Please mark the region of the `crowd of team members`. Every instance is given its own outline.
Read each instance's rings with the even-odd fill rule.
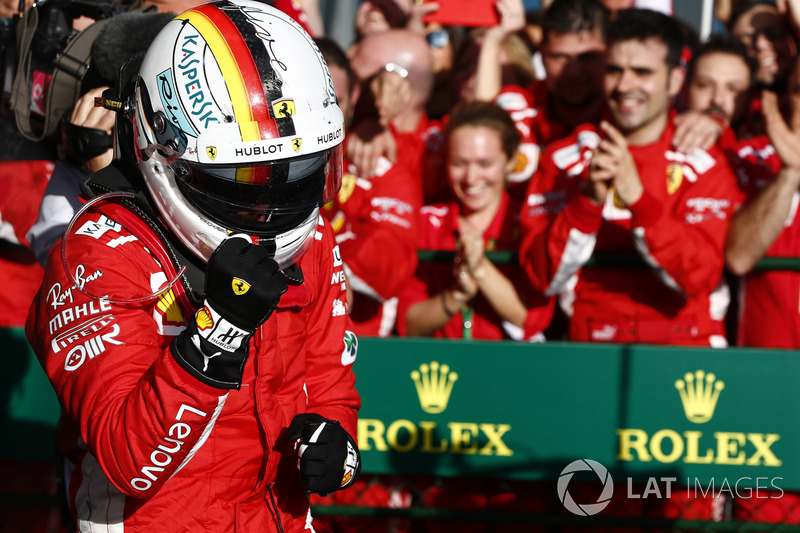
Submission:
[[[352,291],[351,312],[360,335],[434,336],[443,338],[588,341],[725,347],[729,345],[799,347],[800,277],[792,272],[753,270],[763,256],[797,256],[799,242],[793,237],[800,186],[800,116],[792,94],[800,94],[800,74],[795,67],[797,27],[791,10],[782,13],[774,4],[742,3],[730,15],[729,30],[696,43],[686,25],[662,12],[639,9],[609,11],[599,0],[554,0],[543,13],[536,64],[516,54],[528,33],[521,1],[497,1],[500,23],[488,29],[470,30],[453,49],[451,68],[441,67],[441,35],[453,32],[430,24],[424,32],[380,27],[363,37],[345,54],[327,53],[341,102],[357,101],[346,141],[346,179],[337,201],[324,210],[335,229]],[[728,512],[738,520],[796,522],[797,496],[788,492],[771,501],[739,499],[726,512],[724,498],[694,498],[677,493],[653,506],[626,498],[608,514],[718,520]],[[551,487],[527,486],[493,492],[482,480],[476,488],[460,478],[422,497],[429,505],[470,509],[546,509]],[[356,488],[375,505],[408,506],[413,498],[407,489],[388,479],[385,492],[380,483]],[[728,318],[734,296],[729,285],[742,292],[737,317]],[[481,524],[461,523],[453,531],[483,531]],[[417,258],[418,250],[448,251],[440,256]],[[517,261],[505,255],[490,252],[516,252]]]
[[[793,98],[800,85],[794,66],[797,30],[792,10],[761,2],[745,3],[732,13],[727,31],[698,44],[687,26],[669,15],[646,9],[609,10],[597,0],[554,0],[543,13],[538,51],[544,75],[526,69],[512,50],[526,30],[522,2],[498,1],[500,23],[492,28],[469,31],[455,50],[449,81],[449,106],[444,113],[437,59],[439,34],[453,32],[430,24],[426,30],[387,28],[365,32],[347,53],[354,76],[336,87],[356,102],[347,139],[346,179],[336,203],[325,210],[336,229],[352,292],[351,311],[361,335],[418,335],[453,338],[627,342],[724,347],[729,343],[790,348],[800,345],[800,278],[792,272],[753,270],[763,256],[797,256],[795,225],[800,167],[795,146],[800,137]],[[417,262],[417,250],[450,251],[444,260]],[[519,261],[492,263],[493,251],[518,252]],[[741,294],[737,318],[731,307],[731,283]],[[333,71],[349,69],[346,57],[328,59]]]

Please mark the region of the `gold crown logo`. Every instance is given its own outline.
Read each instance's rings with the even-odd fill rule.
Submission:
[[[679,392],[686,417],[690,421],[696,423],[704,423],[710,420],[713,416],[717,401],[721,392],[724,388],[724,382],[717,380],[713,373],[706,374],[703,370],[698,370],[693,373],[687,372],[683,379],[676,380],[675,385]]]
[[[421,407],[425,412],[435,414],[443,412],[447,406],[454,383],[458,378],[458,373],[450,371],[450,367],[446,364],[441,365],[434,361],[429,364],[424,363],[420,365],[419,370],[413,370],[410,375],[415,384]]]

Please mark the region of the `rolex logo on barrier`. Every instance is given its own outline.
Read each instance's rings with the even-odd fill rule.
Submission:
[[[504,439],[513,427],[509,424],[450,420],[414,420],[404,417],[390,421],[359,417],[358,424],[358,441],[362,452],[374,451],[381,452],[439,454],[454,454],[510,457],[515,453]],[[415,386],[420,407],[426,413],[436,415],[443,413],[447,409],[455,382],[460,378],[447,364],[433,362],[420,364],[418,368],[411,371],[410,376]],[[408,387],[410,400],[405,406],[413,406],[407,379],[397,375],[405,384],[404,389]]]
[[[421,408],[427,413],[436,414],[443,412],[447,407],[454,383],[458,378],[458,373],[450,371],[450,367],[446,364],[440,365],[436,360],[428,364],[422,363],[418,370],[413,370],[410,375],[415,384]]]
[[[711,373],[706,374],[703,370],[698,370],[693,373],[687,372],[683,379],[676,380],[675,385],[679,392],[684,411],[688,420],[697,424],[708,422],[713,416],[720,393],[724,388],[724,382],[717,380],[715,374]]]
[[[783,463],[773,446],[781,439],[780,434],[717,430],[706,433],[694,429],[664,428],[651,433],[641,428],[618,428],[617,432],[618,440],[618,461],[654,462],[667,464],[675,463],[780,467]],[[679,394],[684,414],[690,422],[698,424],[710,422],[714,415],[721,392],[726,386],[714,373],[697,370],[686,374],[674,382]]]

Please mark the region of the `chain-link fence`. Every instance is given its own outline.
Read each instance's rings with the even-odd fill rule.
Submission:
[[[605,507],[593,516],[582,516],[568,511],[560,498],[556,481],[516,481],[480,478],[445,478],[430,476],[366,475],[347,492],[312,499],[317,533],[393,532],[398,533],[434,532],[438,533],[525,532],[564,532],[577,531],[630,533],[648,531],[716,531],[759,532],[800,531],[800,495],[784,491],[762,492],[756,497],[755,492],[736,494],[736,490],[722,490],[713,495],[673,485],[668,496],[663,490],[656,496],[646,483],[617,487]],[[602,489],[601,484],[584,483],[570,484],[569,491],[573,501],[595,501]]]
[[[451,533],[518,532],[567,533],[572,531],[630,533],[649,531],[695,531],[784,532],[800,531],[800,495],[787,492],[761,498],[736,498],[725,492],[720,495],[689,495],[684,487],[673,486],[670,497],[640,497],[647,492],[646,484],[618,487],[604,509],[594,516],[581,516],[569,512],[560,499],[556,481],[519,481],[482,478],[446,478],[431,476],[380,475],[365,474],[351,489],[325,497],[312,496],[316,533]],[[0,532],[63,533],[53,465],[43,461],[3,462],[0,490]],[[574,501],[595,501],[601,488],[595,484],[571,484],[569,491]]]
[[[54,463],[36,460],[1,460],[0,465],[0,532],[61,533],[61,510],[58,504]],[[6,434],[6,439],[14,436]]]

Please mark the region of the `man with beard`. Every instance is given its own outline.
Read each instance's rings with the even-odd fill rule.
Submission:
[[[725,346],[726,342],[718,323],[710,316],[711,294],[720,281],[724,262],[723,251],[730,216],[739,198],[736,182],[722,152],[717,147],[684,155],[672,149],[674,112],[670,103],[680,90],[685,75],[680,60],[683,44],[678,24],[668,16],[649,10],[632,9],[620,11],[609,26],[605,81],[606,100],[612,121],[579,126],[570,136],[549,146],[531,183],[521,217],[524,235],[519,258],[535,286],[547,294],[559,294],[565,314],[570,317],[569,338],[576,341],[630,342],[681,345]],[[641,262],[627,267],[582,268],[594,252],[628,252]]]
[[[737,345],[782,348],[800,348],[798,304],[797,297],[800,278],[796,273],[783,271],[752,271],[756,263],[764,256],[796,256],[799,252],[797,234],[800,222],[796,215],[800,196],[800,159],[797,155],[800,104],[796,102],[800,91],[800,82],[796,69],[787,86],[787,102],[779,106],[778,95],[766,90],[759,100],[764,121],[757,129],[766,129],[766,134],[754,135],[754,124],[746,119],[752,96],[751,83],[755,69],[754,60],[749,57],[745,45],[732,38],[719,36],[712,39],[697,51],[690,67],[690,77],[686,94],[689,110],[715,117],[725,129],[719,141],[735,173],[746,202],[732,219],[726,246],[726,264],[731,273],[745,277],[740,285],[740,309],[737,330]],[[781,114],[780,107],[789,107],[787,120]]]
[[[800,202],[800,156],[796,148],[800,142],[800,72],[796,63],[787,85],[788,118],[781,115],[777,94],[765,90],[760,100],[766,135],[753,135],[752,124],[745,120],[751,101],[755,61],[747,55],[746,44],[719,35],[697,50],[692,60],[686,97],[689,110],[716,117],[725,128],[719,144],[726,153],[745,198],[745,203],[731,219],[725,250],[726,265],[731,273],[741,275],[736,343],[741,346],[797,349],[800,345],[800,319],[798,297],[800,293],[800,276],[796,272],[752,270],[761,257],[800,256],[800,218],[797,213]],[[736,498],[733,507],[733,515],[736,520],[774,523],[799,523],[793,510],[798,508],[800,493],[784,491],[780,496],[760,499]]]
[[[755,70],[755,61],[748,55],[746,46],[737,39],[728,35],[713,35],[695,51],[689,65],[683,97],[686,109],[676,120],[676,132],[674,143],[679,150],[688,153],[696,146],[706,149],[719,141],[722,148],[729,155],[735,155],[738,140],[753,137],[756,129],[754,124],[746,119],[754,96],[753,85]],[[736,169],[732,161],[731,166]]]
[[[786,116],[782,114],[778,94],[765,90],[760,98],[766,134],[738,140],[731,148],[722,139],[746,199],[744,204],[732,218],[725,249],[726,265],[731,272],[741,276],[736,343],[741,346],[793,349],[800,348],[800,301],[800,276],[797,272],[760,270],[753,269],[762,257],[796,257],[800,255],[800,217],[797,212],[800,201],[800,154],[797,150],[800,139],[800,64],[796,61],[788,80],[785,108]],[[800,505],[800,492],[783,491],[768,498],[758,499],[736,498],[732,510],[734,520],[790,524],[800,523],[796,510]],[[707,105],[706,109],[735,124],[747,105],[746,101],[730,108],[720,103]],[[691,104],[703,105],[692,84],[689,91]],[[718,68],[715,72],[718,80],[724,73]],[[731,74],[734,63],[729,63],[727,75]],[[700,72],[702,65],[697,61],[696,71]]]
[[[504,86],[494,100],[510,114],[523,138],[520,148],[517,165],[510,177],[513,193],[517,188],[523,196],[528,181],[536,169],[541,151],[549,144],[568,135],[577,125],[598,120],[603,109],[603,79],[606,29],[609,11],[596,0],[555,0],[545,13],[543,23],[542,61],[546,72],[546,79],[533,82],[529,87]]]
[[[675,121],[676,127],[673,144],[679,147],[686,145],[707,149],[716,144],[722,149],[742,188],[750,179],[748,175],[754,167],[767,164],[763,161],[764,147],[770,143],[766,136],[753,136],[753,123],[745,120],[752,101],[755,63],[748,55],[746,46],[737,39],[728,35],[713,35],[696,50],[689,65],[683,97],[687,109]],[[738,287],[736,279],[727,274],[712,295],[711,317],[718,321],[720,329],[726,329],[728,309],[731,300],[729,286]],[[692,149],[678,148],[682,152],[691,153]]]

